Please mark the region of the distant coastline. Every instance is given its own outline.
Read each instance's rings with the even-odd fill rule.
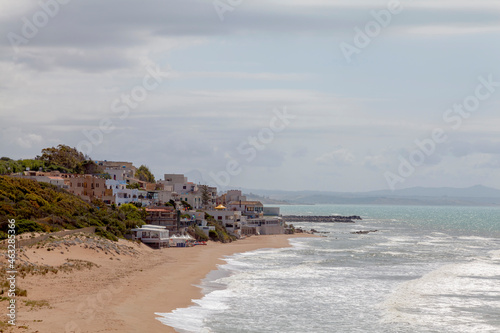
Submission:
[[[500,206],[500,190],[493,188],[478,185],[467,188],[428,188],[420,187],[410,188],[392,191],[387,190],[364,192],[341,192],[319,191],[290,191],[274,190],[242,189],[246,193],[251,193],[250,195],[269,205],[305,205],[328,204],[371,205],[439,206]]]

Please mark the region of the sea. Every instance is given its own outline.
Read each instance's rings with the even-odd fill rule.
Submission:
[[[291,248],[265,249],[237,254],[225,258],[226,263],[208,275],[201,284],[204,297],[194,301],[195,305],[168,313],[157,313],[158,320],[180,332],[254,333],[355,332],[385,333],[390,332],[454,332],[500,332],[500,207],[313,205],[280,206],[282,215],[360,215],[363,219],[354,223],[322,223],[294,222],[293,226],[322,232],[321,237],[291,239]],[[354,231],[378,230],[367,234],[354,234]]]

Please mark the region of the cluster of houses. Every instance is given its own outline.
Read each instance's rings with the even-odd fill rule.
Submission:
[[[218,196],[217,188],[204,185],[198,185],[188,181],[187,177],[181,174],[165,174],[164,179],[153,183],[146,182],[135,178],[137,169],[130,162],[96,161],[104,170],[105,177],[92,175],[67,174],[56,171],[51,172],[27,171],[18,176],[52,184],[80,197],[87,202],[91,202],[95,199],[101,200],[107,204],[119,206],[123,204],[130,203],[145,207],[147,214],[146,225],[132,230],[134,238],[156,247],[175,246],[184,246],[195,242],[187,234],[187,228],[192,225],[196,225],[207,235],[216,227],[207,225],[206,214],[225,227],[228,233],[238,238],[242,238],[249,235],[255,235],[284,234],[285,230],[278,207],[264,207],[260,201],[250,201],[238,190],[230,190]]]

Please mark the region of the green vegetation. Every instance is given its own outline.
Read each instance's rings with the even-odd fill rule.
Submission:
[[[209,238],[198,226],[194,225],[195,226],[190,226],[188,229],[188,233],[194,238],[198,241],[205,241],[209,240]]]
[[[16,234],[31,232],[50,232],[65,229],[74,229],[92,226],[98,227],[98,234],[110,239],[120,238],[137,225],[144,225],[146,214],[144,209],[131,204],[126,204],[114,210],[101,201],[96,200],[89,204],[78,197],[47,183],[39,182],[27,179],[15,178],[7,176],[0,176],[0,239],[6,238],[8,219],[16,219]]]
[[[152,183],[156,182],[155,181],[155,178],[147,166],[143,165],[141,165],[137,170],[134,177],[142,181],[146,181]]]
[[[6,329],[10,327],[11,325],[6,321],[0,321],[0,333],[7,332],[5,331],[3,330]]]
[[[215,231],[211,230],[209,232],[209,236],[212,240],[216,241],[219,241],[223,243],[228,243],[236,240],[236,237],[228,234],[226,228],[220,224],[214,221],[208,221],[208,225],[211,226],[215,226]]]
[[[208,205],[210,200],[210,196],[208,186],[206,185],[202,185],[200,186],[202,194],[201,197],[203,207],[206,208]]]
[[[56,147],[46,148],[41,151],[42,155],[32,159],[13,160],[7,157],[0,158],[0,175],[4,175],[26,171],[28,169],[34,171],[58,171],[67,173],[88,174],[99,174],[103,172],[102,168],[99,166],[89,158],[85,156],[75,148],[64,145],[59,145]]]
[[[0,271],[0,276],[4,282],[3,281],[0,285],[0,295],[6,294],[8,291],[10,287],[10,282],[5,279],[7,275],[6,274],[6,269],[2,269],[1,273]],[[15,292],[14,290],[16,296],[26,297],[28,292],[24,289],[19,288],[16,284],[15,290]]]
[[[39,168],[45,169],[45,165],[43,161],[40,161],[32,159],[27,159],[15,161],[7,157],[2,157],[0,160],[0,174],[4,174],[15,173],[24,171],[28,168],[31,170],[39,170]]]
[[[31,311],[32,310],[36,308],[41,308],[46,307],[50,308],[49,302],[45,300],[41,300],[37,301],[33,300],[25,300],[24,302],[26,306],[27,306],[31,307]]]
[[[190,204],[185,201],[181,201],[181,203],[183,207],[188,209],[190,210],[194,209],[193,208]]]
[[[133,183],[131,184],[127,184],[126,187],[128,189],[141,189],[141,187],[140,183]]]
[[[213,240],[218,240],[219,238],[217,231],[213,230],[210,230],[209,233],[209,237]]]

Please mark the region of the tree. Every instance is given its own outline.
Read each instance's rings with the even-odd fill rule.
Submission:
[[[46,163],[46,165],[53,165],[62,167],[70,170],[74,170],[81,166],[83,162],[88,160],[84,155],[75,148],[60,144],[56,147],[42,149],[42,155],[36,158]]]
[[[202,185],[200,186],[201,192],[201,197],[203,208],[207,208],[210,201],[210,195],[209,190],[207,185]]]
[[[170,205],[174,207],[174,209],[178,209],[177,208],[176,202],[172,199],[170,199],[169,202]]]
[[[131,184],[127,184],[126,187],[128,189],[139,189],[141,188],[140,183],[133,183]]]
[[[184,201],[181,200],[182,207],[183,205],[184,207],[185,208],[189,210],[192,210],[193,208],[188,202]]]
[[[78,173],[83,172],[81,173],[88,174],[101,174],[104,172],[103,168],[90,159],[85,161],[84,161],[74,170]],[[111,177],[108,173],[109,178],[108,179],[112,178]]]
[[[43,164],[50,170],[57,170],[65,172],[93,174],[103,173],[102,167],[98,166],[92,159],[80,152],[75,148],[60,144],[56,147],[42,149],[42,155],[35,158]]]
[[[146,181],[152,183],[156,182],[155,181],[155,178],[147,166],[143,165],[141,165],[137,170],[134,177],[142,181]]]

